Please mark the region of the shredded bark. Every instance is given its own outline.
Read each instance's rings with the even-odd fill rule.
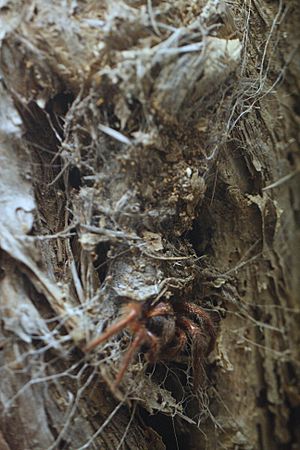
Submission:
[[[0,137],[1,141],[0,220],[1,275],[0,286],[1,318],[0,447],[10,449],[117,449],[175,448],[278,449],[295,447],[298,437],[293,425],[300,405],[297,377],[299,370],[298,290],[299,244],[299,194],[298,133],[299,69],[296,65],[297,35],[293,28],[298,16],[296,1],[286,2],[164,1],[36,2],[3,1],[0,10],[0,68],[1,72]],[[191,342],[182,354],[148,363],[145,345],[128,368],[117,390],[112,387],[131,336],[126,329],[87,355],[83,350],[87,343],[124,312],[124,299],[147,305],[157,302],[191,302],[208,311],[218,336],[216,346],[207,359],[210,338],[200,318],[197,325],[202,334],[201,349]],[[286,34],[296,35],[287,42]]]

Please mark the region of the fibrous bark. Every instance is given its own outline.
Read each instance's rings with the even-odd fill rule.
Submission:
[[[268,2],[180,1],[47,2],[40,0],[29,2],[6,1],[1,6],[1,128],[0,239],[2,275],[0,283],[1,307],[1,388],[0,447],[10,449],[159,448],[186,448],[267,449],[296,448],[299,437],[293,427],[300,404],[297,382],[299,375],[297,277],[299,266],[299,179],[298,175],[299,71],[297,67],[296,2]],[[142,352],[130,365],[117,391],[111,387],[130,336],[125,331],[88,356],[82,351],[86,343],[121,313],[124,298],[145,303],[153,300],[193,302],[210,312],[218,335],[216,347],[207,360],[196,361],[193,346],[177,359],[149,365]],[[205,366],[207,376],[198,376]]]

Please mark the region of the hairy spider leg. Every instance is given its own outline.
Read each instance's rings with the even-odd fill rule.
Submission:
[[[174,310],[170,304],[161,302],[156,305],[155,305],[149,310],[147,314],[147,318],[150,318],[159,316],[170,315],[174,316]]]
[[[156,340],[152,333],[148,332],[144,326],[141,327],[137,333],[135,337],[129,346],[127,350],[121,365],[120,369],[113,385],[113,389],[117,387],[121,381],[130,363],[138,351],[142,344],[146,342]]]
[[[207,350],[207,356],[212,351],[215,345],[216,339],[216,335],[215,326],[214,328],[213,322],[209,314],[206,312],[200,307],[193,303],[185,303],[182,307],[182,312],[192,313],[193,314],[200,317],[203,321],[203,325],[207,330],[210,337],[210,341]]]
[[[143,325],[135,320],[133,320],[128,324],[133,334],[137,333],[134,339],[130,345],[125,355],[122,363],[121,368],[117,376],[114,386],[115,387],[119,384],[123,377],[130,363],[139,349],[143,344],[148,342],[150,344],[150,348],[147,352],[147,360],[154,362],[160,347],[159,339]],[[167,304],[161,302],[149,310],[146,314],[145,320],[155,317],[165,315],[174,315],[174,312],[171,306]]]
[[[156,336],[151,332],[147,330],[147,335],[148,339],[146,340],[150,341],[150,347],[146,354],[147,358],[147,359],[150,363],[154,363],[157,359],[157,357],[159,353],[161,345],[159,341],[159,338]]]
[[[197,386],[202,385],[205,377],[205,371],[203,365],[204,357],[203,338],[205,335],[193,321],[185,317],[180,317],[178,320],[178,324],[184,329],[191,338],[192,346],[191,345],[192,353],[192,363],[194,379],[194,385]]]
[[[112,388],[116,388],[121,381],[131,361],[140,347],[145,342],[150,341],[155,348],[157,347],[157,339],[138,321],[141,315],[141,305],[136,303],[129,303],[125,308],[125,314],[120,320],[108,327],[106,331],[96,338],[91,341],[84,349],[87,353],[114,335],[128,326],[132,332],[136,334],[134,338],[126,352],[119,371]]]
[[[191,320],[185,317],[179,317],[177,320],[178,325],[179,325],[188,332],[189,335],[193,338],[194,338],[200,335],[198,334],[202,334],[200,331],[198,326]]]
[[[118,321],[110,326],[99,336],[94,339],[85,346],[84,351],[88,352],[107,340],[112,336],[116,334],[138,318],[140,314],[141,310],[141,306],[134,303],[129,303],[126,308],[126,314]],[[127,313],[127,309],[129,312]]]
[[[144,329],[140,329],[131,343],[128,349],[122,362],[122,364],[117,376],[113,385],[115,389],[121,381],[131,361],[137,352],[145,338],[144,333],[145,335],[145,333]]]

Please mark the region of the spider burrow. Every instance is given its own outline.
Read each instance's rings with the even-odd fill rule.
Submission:
[[[133,336],[121,364],[113,386],[114,390],[120,384],[131,362],[139,350],[146,354],[147,360],[152,363],[162,360],[178,360],[186,350],[189,342],[193,352],[193,369],[202,364],[204,359],[214,348],[216,337],[215,329],[210,315],[202,308],[193,303],[171,299],[154,303],[134,301],[130,299],[124,299],[126,303],[121,318],[111,325],[99,336],[90,341],[83,350],[89,352],[126,328],[130,330]]]

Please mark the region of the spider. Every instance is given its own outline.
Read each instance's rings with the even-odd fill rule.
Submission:
[[[125,298],[126,303],[121,318],[111,325],[99,336],[89,342],[83,350],[88,352],[126,328],[131,331],[133,338],[126,352],[113,385],[114,389],[118,386],[135,355],[139,350],[144,351],[149,362],[153,363],[159,360],[177,360],[184,352],[190,342],[193,353],[193,371],[213,349],[216,337],[215,330],[211,316],[200,307],[193,303],[174,301],[160,302],[153,304],[146,302],[133,301]]]

